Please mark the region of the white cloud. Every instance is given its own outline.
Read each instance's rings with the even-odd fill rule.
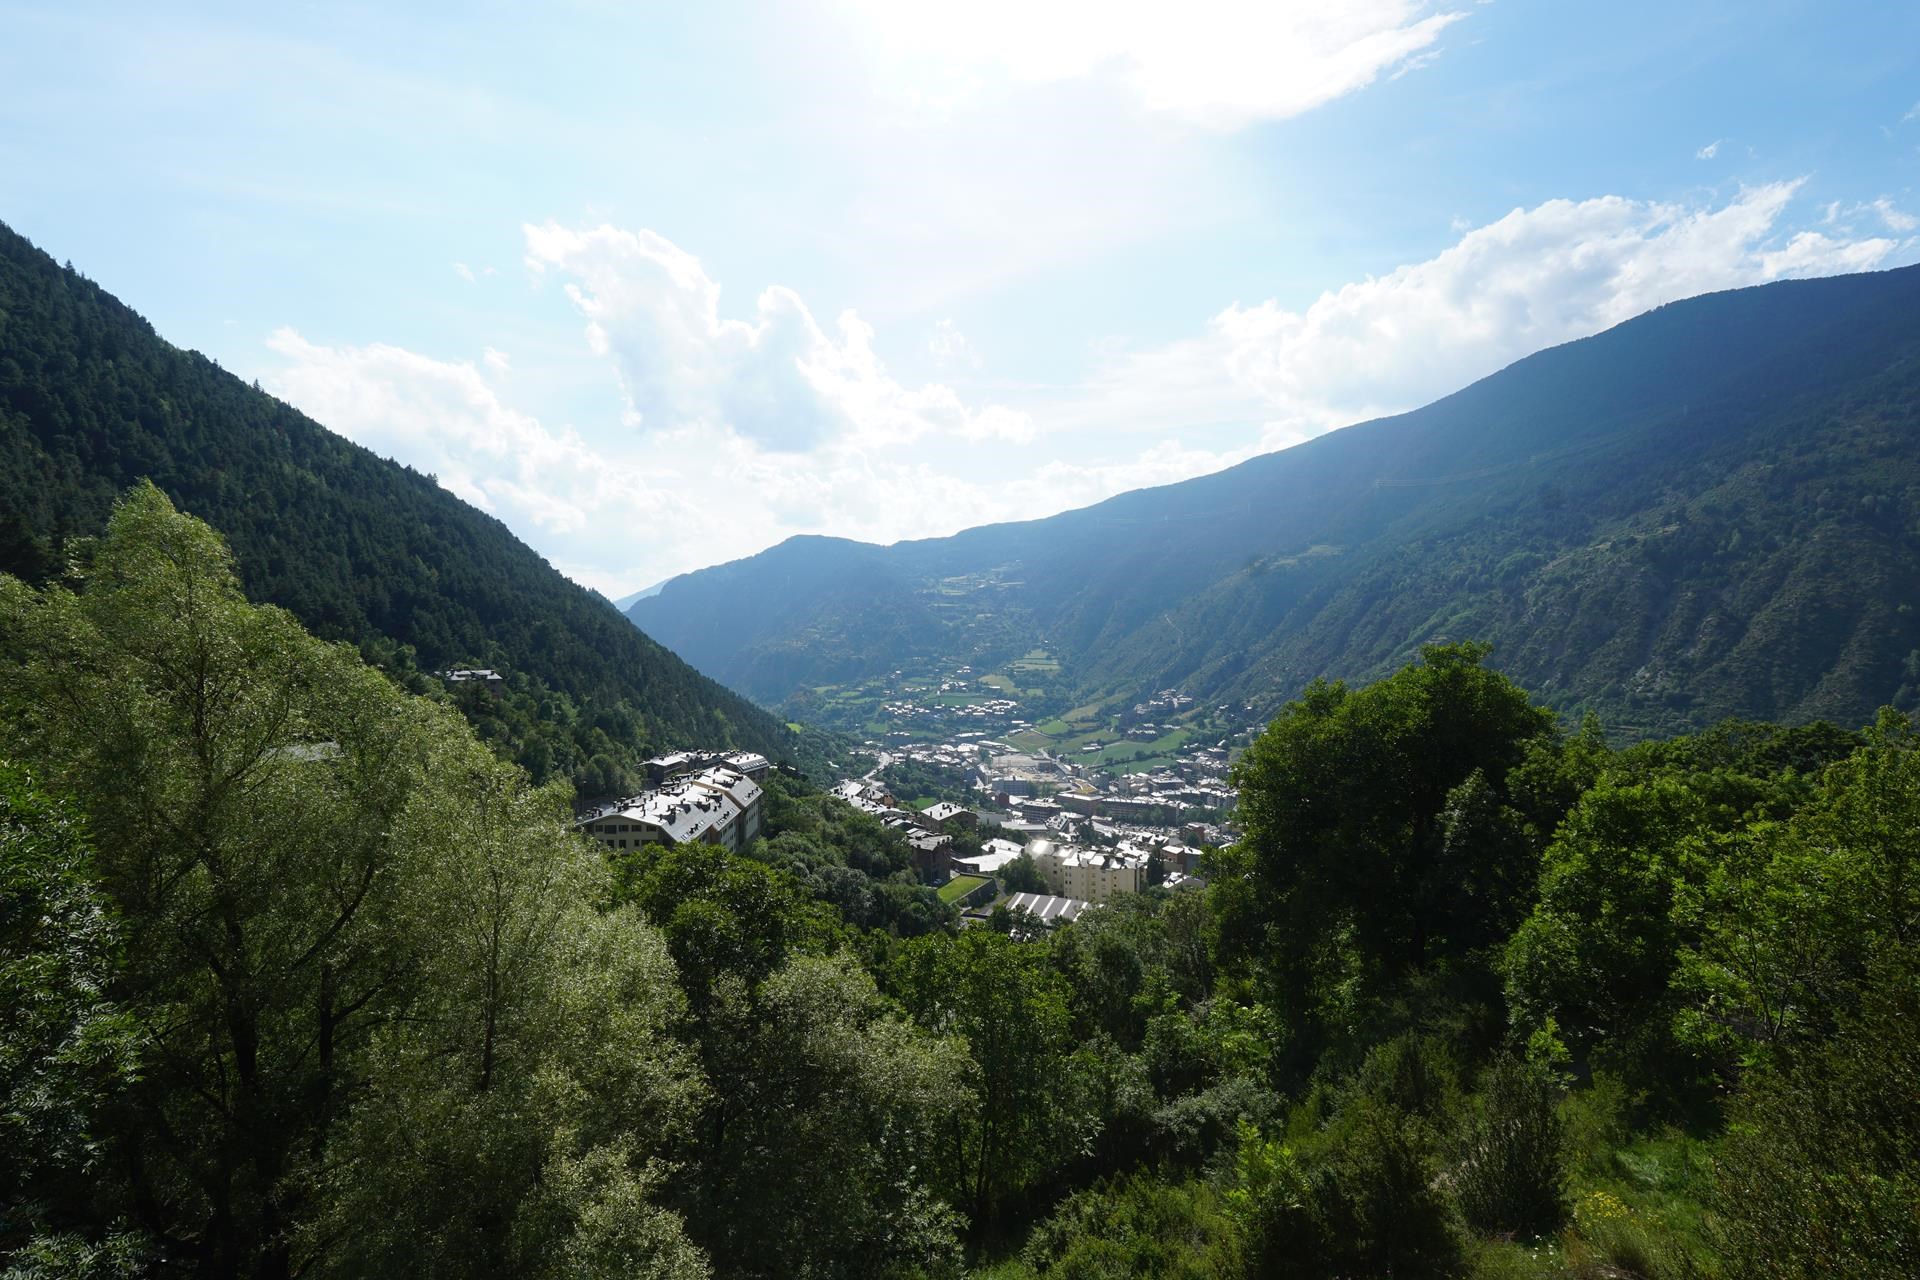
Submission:
[[[764,449],[799,453],[841,440],[881,448],[931,435],[1021,442],[1032,437],[1032,421],[1003,405],[971,410],[951,388],[936,383],[910,389],[892,378],[873,349],[873,329],[851,311],[842,312],[830,334],[793,290],[772,285],[759,294],[751,321],[722,317],[719,288],[693,256],[651,230],[629,231],[609,226],[577,230],[550,224],[524,227],[527,265],[538,275],[552,271],[568,277],[565,291],[587,320],[587,342],[614,363],[627,397],[629,423],[650,431],[691,426],[732,433]]]
[[[464,262],[455,261],[451,264],[454,271],[459,277],[469,283],[477,283],[477,277],[471,268]]]
[[[1838,201],[1830,202],[1822,207],[1822,220],[1825,225],[1836,227],[1842,235],[1853,235],[1854,220],[1869,218],[1898,235],[1920,230],[1920,218],[1899,209],[1889,197],[1883,196],[1871,201],[1845,205]]]
[[[1703,160],[1710,160],[1716,157],[1723,140],[1716,140],[1696,150],[1696,159]]]
[[[977,370],[983,364],[968,340],[951,319],[942,319],[937,324],[927,346],[937,365],[945,367],[951,364],[963,364]]]
[[[1902,123],[1912,122],[1920,118],[1920,102],[1917,102],[1902,118]]]
[[[505,374],[510,372],[511,364],[509,354],[487,345],[483,350],[482,360],[485,365],[497,374]]]
[[[1883,196],[1863,206],[1863,211],[1869,211],[1877,215],[1889,231],[1902,234],[1920,230],[1920,219],[1895,207],[1889,198]]]
[[[1433,10],[1422,0],[1197,0],[1177,7],[1155,0],[982,0],[965,6],[930,0],[846,0],[858,34],[873,46],[874,61],[899,94],[937,111],[950,111],[983,97],[998,83],[1038,84],[1085,79],[1114,81],[1146,110],[1205,128],[1230,131],[1254,122],[1293,117],[1372,84],[1384,73],[1398,74],[1431,60],[1440,33],[1466,14]]]
[[[334,430],[382,454],[436,475],[442,485],[471,503],[519,524],[521,520],[557,534],[575,533],[610,494],[598,455],[573,431],[554,432],[503,402],[473,363],[439,360],[388,344],[332,347],[312,343],[291,328],[280,328],[270,336],[266,345],[287,363],[266,378],[267,388]]]
[[[285,365],[266,379],[275,391],[342,433],[437,475],[448,488],[499,515],[577,579],[616,596],[646,581],[753,552],[798,532],[822,532],[880,542],[945,534],[982,523],[1042,516],[1131,489],[1199,475],[1355,420],[1418,406],[1544,347],[1587,335],[1670,300],[1779,278],[1865,269],[1912,250],[1916,242],[1855,235],[1843,225],[1795,226],[1789,212],[1802,183],[1781,181],[1702,207],[1608,197],[1544,202],[1467,231],[1434,256],[1328,291],[1298,309],[1275,299],[1224,308],[1190,338],[1152,348],[1100,347],[1087,374],[1065,386],[1003,391],[1004,404],[970,405],[949,386],[902,386],[876,356],[872,329],[851,313],[826,329],[792,290],[764,290],[747,320],[723,316],[719,287],[692,256],[651,232],[528,227],[527,259],[537,273],[561,278],[588,325],[588,341],[619,373],[628,401],[624,419],[613,406],[590,436],[547,426],[503,397],[506,356],[488,347],[477,362],[439,360],[391,346],[325,347],[283,328],[268,342]],[[978,447],[993,439],[1027,442],[1020,452]],[[1888,201],[1849,208],[1901,216]],[[957,328],[939,327],[934,341],[959,339]]]
[[[1118,462],[1085,465],[1055,459],[1018,472],[970,478],[911,449],[889,454],[842,438],[798,460],[740,436],[689,423],[644,434],[625,431],[590,444],[572,431],[555,431],[504,402],[472,363],[436,359],[393,346],[331,347],[312,343],[291,329],[280,329],[267,344],[285,363],[266,380],[274,392],[348,438],[437,476],[449,491],[508,522],[567,574],[616,598],[639,584],[759,550],[797,532],[827,532],[878,542],[951,533],[976,524],[1046,514],[1130,489],[1211,471],[1245,456],[1184,448],[1173,439]]]
[[[1272,300],[1220,311],[1201,336],[1154,351],[1118,356],[1102,374],[1109,403],[1210,402],[1221,412],[1264,413],[1268,440],[1277,446],[1343,424],[1418,406],[1490,373],[1533,351],[1594,333],[1671,300],[1777,279],[1870,269],[1902,247],[1896,240],[1782,230],[1783,215],[1802,182],[1789,181],[1748,189],[1718,208],[1696,208],[1610,196],[1582,201],[1552,200],[1469,232],[1435,257],[1329,291],[1301,311]]]

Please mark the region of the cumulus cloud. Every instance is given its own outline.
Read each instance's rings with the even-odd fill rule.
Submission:
[[[965,6],[931,0],[846,0],[859,32],[873,43],[903,92],[926,105],[948,110],[986,92],[996,80],[1030,84],[1087,79],[1113,80],[1148,111],[1209,129],[1232,130],[1257,121],[1291,118],[1370,85],[1385,73],[1400,74],[1430,61],[1441,33],[1466,14],[1434,10],[1422,0],[1198,0],[1178,7],[1150,0],[981,0]]]
[[[623,383],[630,424],[651,431],[689,426],[726,431],[775,452],[804,452],[843,438],[874,448],[903,443],[931,434],[1019,442],[1032,438],[1033,424],[1025,415],[996,404],[973,410],[951,388],[938,384],[910,388],[893,379],[873,348],[873,330],[852,311],[843,312],[829,332],[794,290],[774,285],[760,292],[749,320],[722,316],[720,287],[693,256],[656,233],[606,226],[576,230],[552,223],[524,227],[527,266],[536,273],[566,276],[566,293],[586,319],[588,344],[611,360]]]
[[[1703,160],[1710,160],[1715,158],[1722,144],[1722,140],[1716,140],[1696,150],[1696,159]]]
[[[265,380],[268,389],[341,434],[384,455],[434,474],[446,488],[482,509],[562,534],[577,531],[611,493],[597,455],[574,431],[550,431],[536,419],[507,405],[475,365],[462,361],[443,361],[392,345],[330,346],[313,343],[290,327],[271,333],[266,345],[285,362]]]
[[[1692,295],[1780,279],[1870,269],[1901,247],[1894,239],[1782,230],[1783,215],[1803,182],[1785,181],[1744,190],[1719,207],[1698,208],[1610,196],[1580,201],[1556,200],[1512,213],[1470,232],[1432,258],[1332,290],[1299,311],[1272,300],[1226,308],[1199,337],[1157,351],[1121,356],[1105,374],[1114,401],[1162,399],[1166,387],[1230,384],[1249,396],[1239,403],[1242,413],[1264,404],[1269,440],[1284,444],[1328,428],[1424,404],[1544,347],[1586,336],[1662,304]]]
[[[448,490],[508,522],[569,576],[616,597],[645,581],[752,553],[797,532],[826,532],[878,542],[940,535],[981,523],[1029,517],[1089,503],[1128,489],[1212,471],[1252,452],[1215,453],[1165,441],[1134,456],[1092,466],[1055,459],[1012,473],[970,478],[911,449],[890,454],[844,439],[829,442],[796,466],[796,458],[739,435],[685,423],[648,433],[622,432],[589,442],[570,430],[555,430],[508,404],[473,363],[441,360],[385,344],[334,347],[311,342],[292,329],[280,329],[267,342],[283,363],[267,380],[272,390],[344,436],[435,475]]]
[[[325,347],[284,328],[268,341],[285,366],[266,379],[275,391],[344,434],[437,475],[452,490],[499,515],[574,577],[617,597],[639,583],[753,552],[797,532],[823,532],[881,542],[940,535],[982,523],[1042,516],[1136,488],[1196,476],[1350,422],[1427,403],[1538,349],[1584,336],[1676,298],[1782,278],[1866,269],[1913,250],[1917,241],[1854,233],[1845,217],[1905,217],[1889,200],[1845,206],[1826,222],[1815,207],[1797,224],[1789,212],[1802,184],[1792,180],[1744,190],[1716,204],[1693,206],[1613,197],[1549,201],[1463,232],[1436,255],[1325,292],[1302,307],[1271,300],[1225,307],[1187,339],[1143,349],[1105,346],[1082,377],[1063,385],[1004,392],[1009,404],[970,405],[952,387],[901,385],[875,355],[873,330],[851,313],[824,327],[792,290],[766,289],[744,319],[725,315],[719,286],[692,256],[652,233],[548,226],[527,229],[527,260],[537,273],[561,280],[586,322],[588,343],[618,371],[626,397],[586,439],[512,405],[504,392],[507,357],[488,347],[478,361],[440,360],[388,345]],[[963,352],[957,328],[938,326],[932,340]],[[1029,442],[1020,452],[975,447],[996,439]]]

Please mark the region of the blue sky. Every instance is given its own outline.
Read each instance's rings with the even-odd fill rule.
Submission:
[[[178,344],[201,349],[354,439],[425,470],[499,517],[564,571],[613,595],[807,531],[888,541],[1046,513],[1198,473],[1449,392],[1520,357],[1682,296],[1789,276],[1908,265],[1920,252],[1920,5],[1570,3],[1543,0],[1157,4],[861,0],[748,4],[27,5],[0,3],[0,218],[120,295]]]

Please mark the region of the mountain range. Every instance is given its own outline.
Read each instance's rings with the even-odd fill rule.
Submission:
[[[1339,430],[1199,479],[1133,492],[1066,514],[888,546],[799,536],[754,556],[682,576],[628,607],[627,616],[707,674],[764,702],[803,712],[813,689],[867,679],[912,662],[990,667],[1045,648],[1074,701],[1122,700],[1174,685],[1262,717],[1318,676],[1364,680],[1396,670],[1429,642],[1475,640],[1493,645],[1492,662],[1567,713],[1597,712],[1616,738],[1667,734],[1728,717],[1863,723],[1881,703],[1915,704],[1920,672],[1920,266],[1886,272],[1775,284],[1691,298],[1525,359],[1425,408]]]
[[[448,493],[432,477],[380,457],[226,372],[203,355],[174,347],[120,301],[0,224],[0,570],[38,581],[58,574],[68,538],[99,533],[116,498],[137,481],[150,478],[179,506],[225,534],[250,597],[284,606],[322,637],[347,641],[416,687],[431,688],[436,670],[484,666],[504,673],[504,688],[449,687],[483,735],[539,777],[565,773],[584,793],[599,794],[633,785],[640,759],[665,747],[735,745],[785,759],[806,758],[812,748],[777,718],[700,674],[627,623],[608,601],[566,579],[498,521]]]

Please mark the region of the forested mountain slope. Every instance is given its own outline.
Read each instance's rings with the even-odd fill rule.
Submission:
[[[1044,644],[1060,660],[1078,696],[1129,695],[1174,684],[1269,711],[1318,675],[1364,679],[1395,669],[1430,641],[1476,639],[1495,645],[1493,661],[1564,710],[1596,709],[1621,734],[1669,733],[1729,716],[1864,723],[1878,703],[1913,700],[1920,683],[1920,461],[1920,267],[1712,294],[1658,309],[1594,337],[1540,353],[1421,410],[1348,428],[1204,478],[1123,495],[1081,511],[885,548],[798,538],[758,556],[676,579],[628,616],[703,670],[766,701],[784,699],[806,684],[931,656],[978,663]]]
[[[509,690],[496,700],[475,685],[458,696],[481,732],[540,776],[565,772],[587,793],[618,789],[649,751],[676,744],[736,744],[785,759],[801,748],[784,724],[696,671],[626,623],[608,603],[563,577],[501,524],[440,488],[433,478],[381,458],[232,376],[198,353],[176,349],[127,307],[0,224],[0,570],[36,581],[53,572],[64,538],[98,533],[116,497],[144,477],[228,537],[250,596],[284,606],[322,637],[352,641],[391,669],[492,666],[508,674]]]

